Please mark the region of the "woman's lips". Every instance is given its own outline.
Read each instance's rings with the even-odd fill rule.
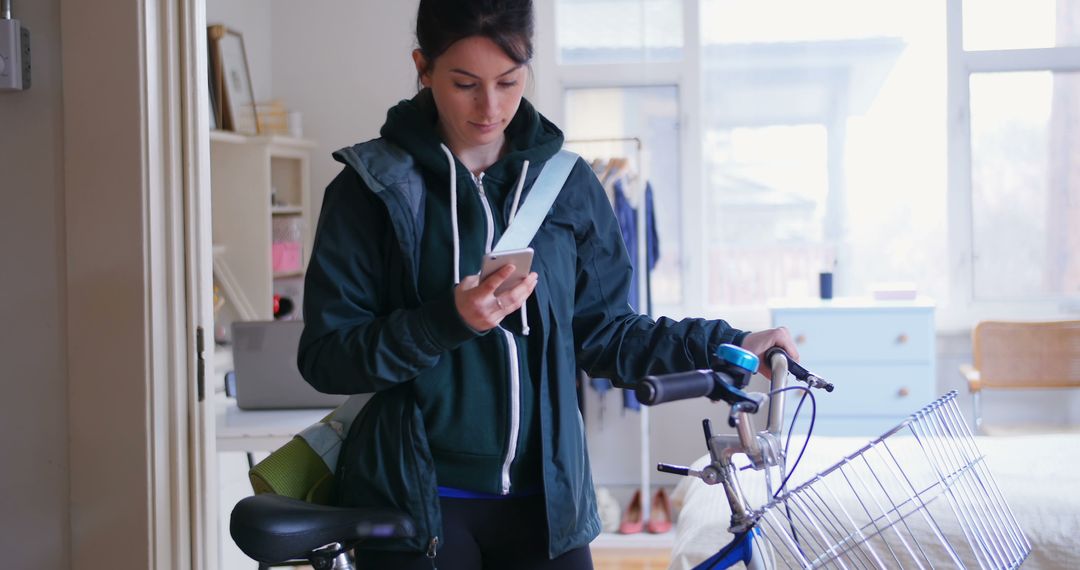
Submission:
[[[499,123],[482,123],[470,122],[469,124],[474,128],[482,133],[489,133],[495,130],[499,127]]]

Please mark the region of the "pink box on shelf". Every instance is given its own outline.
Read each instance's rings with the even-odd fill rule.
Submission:
[[[274,273],[296,272],[302,269],[302,247],[300,242],[274,242],[272,245],[272,268]]]

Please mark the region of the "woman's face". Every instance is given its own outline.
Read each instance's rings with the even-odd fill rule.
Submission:
[[[448,145],[456,152],[481,147],[503,145],[504,131],[516,113],[522,98],[527,77],[526,66],[515,62],[495,43],[484,37],[474,36],[456,42],[429,67],[418,49],[413,55],[423,86],[431,88],[438,111],[441,129]]]

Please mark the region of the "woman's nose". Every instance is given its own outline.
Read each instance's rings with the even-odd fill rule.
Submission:
[[[489,117],[494,114],[498,107],[497,94],[492,89],[485,89],[480,91],[476,103],[478,111]]]

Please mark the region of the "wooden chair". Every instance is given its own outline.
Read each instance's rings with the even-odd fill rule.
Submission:
[[[985,321],[978,323],[973,332],[973,364],[960,365],[960,370],[968,382],[969,391],[973,396],[974,424],[977,432],[981,427],[981,394],[984,389],[1080,388],[1080,321],[1036,322],[1015,322]]]

